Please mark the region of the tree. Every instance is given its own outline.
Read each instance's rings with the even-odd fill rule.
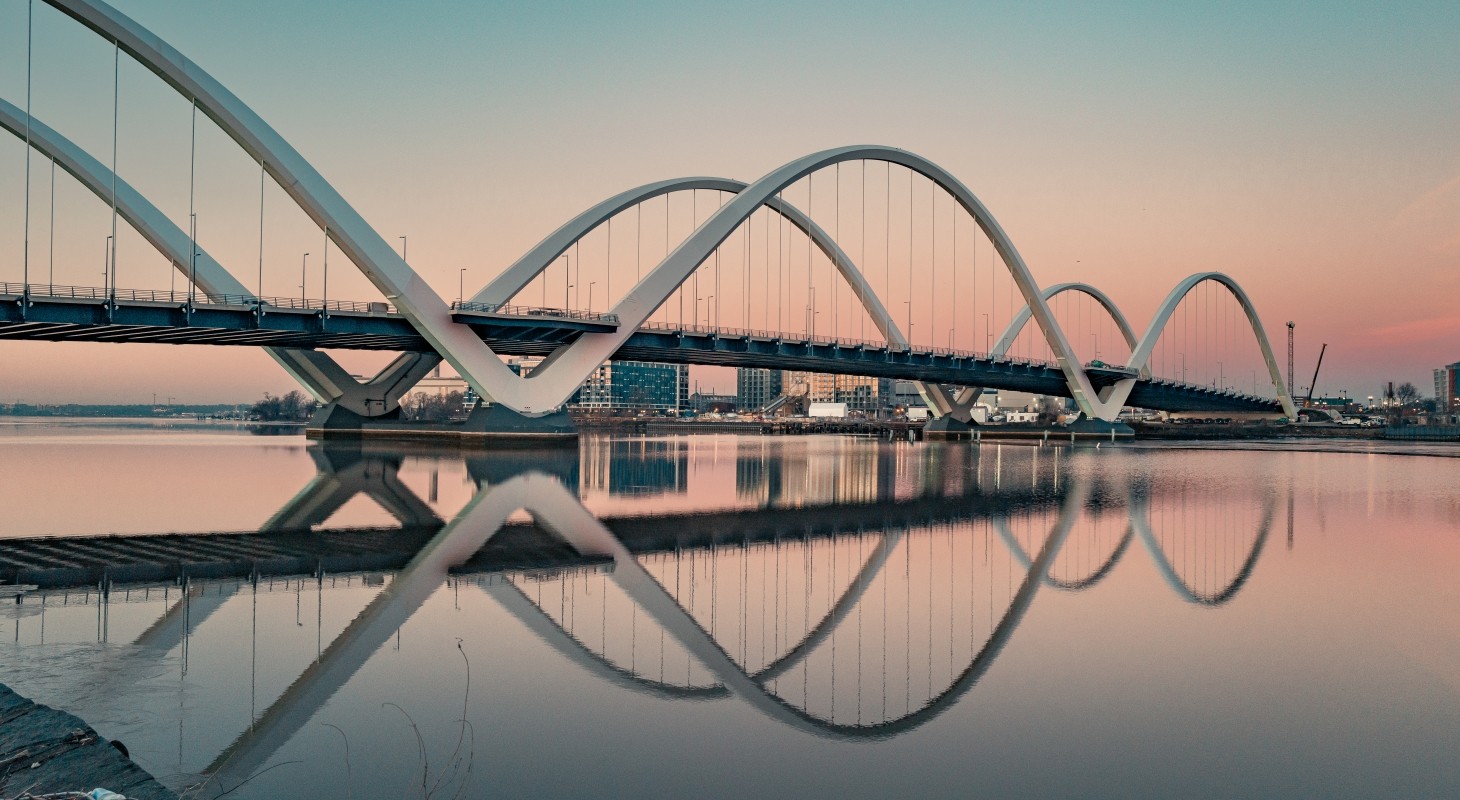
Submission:
[[[297,389],[282,396],[275,397],[265,393],[264,399],[252,405],[249,416],[262,421],[306,421],[314,411],[314,403]]]
[[[427,422],[443,422],[460,416],[464,410],[464,396],[462,392],[454,391],[441,395],[429,395],[424,392],[416,392],[401,402],[402,416],[408,420]]]
[[[1395,390],[1395,397],[1402,406],[1406,406],[1417,401],[1421,395],[1418,390],[1411,382],[1403,382]]]

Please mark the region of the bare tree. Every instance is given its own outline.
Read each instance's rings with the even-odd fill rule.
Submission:
[[[441,395],[430,395],[424,392],[416,392],[401,402],[402,415],[408,420],[431,422],[441,422],[461,416],[465,411],[463,403],[464,397],[463,392],[452,391]]]

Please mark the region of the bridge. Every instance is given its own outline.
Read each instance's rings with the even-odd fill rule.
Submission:
[[[913,380],[936,417],[963,426],[985,387],[1069,397],[1087,419],[1112,421],[1127,404],[1155,409],[1296,414],[1255,306],[1234,279],[1209,271],[1178,280],[1140,336],[1109,296],[1082,282],[1041,288],[1011,239],[976,195],[952,174],[927,158],[896,148],[870,145],[834,148],[792,160],[752,182],[705,176],[657,181],[608,197],[562,225],[477,292],[449,303],[277,132],[206,70],[127,16],[98,0],[44,0],[65,15],[153,73],[191,105],[195,130],[200,113],[259,164],[261,190],[270,177],[325,237],[320,296],[271,297],[264,292],[262,192],[258,276],[253,290],[201,246],[194,213],[184,229],[108,166],[30,112],[30,50],[24,108],[0,99],[0,124],[26,143],[25,228],[20,280],[0,284],[0,338],[58,341],[156,342],[263,347],[324,406],[319,418],[345,426],[398,417],[401,397],[444,359],[471,385],[500,422],[546,432],[567,430],[563,403],[608,358],[795,370]],[[107,242],[104,287],[57,285],[52,264],[43,282],[31,259],[31,152],[58,168],[111,207],[113,235]],[[185,290],[124,286],[117,275],[117,221],[131,227],[169,263]],[[333,249],[380,290],[381,299],[346,302],[328,297],[329,250]],[[356,380],[325,349],[393,350],[403,354],[370,380]],[[510,354],[546,357],[529,375],[518,375],[502,359]]]
[[[466,457],[477,491],[457,516],[443,520],[397,478],[404,456],[397,451],[315,447],[317,477],[255,533],[8,540],[0,562],[53,584],[25,597],[18,609],[47,614],[52,636],[92,623],[105,642],[111,607],[145,605],[159,612],[99,681],[121,695],[165,658],[187,661],[190,640],[246,651],[247,635],[210,636],[210,617],[228,605],[282,591],[300,597],[370,580],[383,587],[332,641],[321,641],[284,691],[250,711],[235,740],[199,769],[215,797],[266,766],[437,591],[445,589],[497,605],[560,657],[612,686],[664,699],[743,702],[768,720],[815,737],[882,740],[916,730],[956,706],[992,667],[1041,592],[1081,592],[1097,585],[1135,551],[1143,551],[1177,600],[1204,608],[1225,606],[1251,581],[1274,522],[1278,496],[1259,485],[1224,492],[1219,515],[1209,514],[1181,481],[1121,484],[1071,462],[1099,451],[1033,447],[937,450],[931,461],[892,456],[873,471],[887,478],[821,501],[773,492],[763,502],[686,519],[676,514],[599,518],[584,507],[574,486],[584,479],[576,456],[533,458]],[[361,493],[381,503],[400,524],[398,529],[319,529],[333,511]],[[149,576],[142,584],[35,568],[45,563],[171,569],[191,562],[197,572]],[[318,567],[323,560],[367,552],[392,560],[337,572]],[[770,462],[748,457],[736,480],[762,489]],[[625,470],[661,455],[623,451],[607,456]],[[16,642],[33,642],[37,626],[17,615]],[[897,496],[891,486],[920,486],[912,496]],[[249,566],[230,573],[204,571],[236,563]],[[299,607],[290,602],[287,627],[294,630]],[[522,508],[532,522],[508,520]]]

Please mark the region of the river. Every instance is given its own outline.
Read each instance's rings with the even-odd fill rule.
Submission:
[[[233,797],[1374,797],[1460,797],[1460,463],[1447,445],[1057,446],[888,442],[842,437],[585,437],[575,450],[490,453],[311,443],[296,435],[257,436],[243,426],[0,418],[0,575],[41,586],[0,610],[0,680],[19,692],[82,717],[170,787]]]

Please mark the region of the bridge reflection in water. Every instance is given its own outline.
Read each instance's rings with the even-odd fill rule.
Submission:
[[[216,795],[261,770],[437,591],[482,592],[567,661],[619,688],[677,700],[735,699],[776,722],[816,736],[843,739],[887,738],[912,730],[951,709],[989,670],[1041,591],[1078,592],[1096,585],[1136,549],[1153,561],[1177,600],[1216,607],[1237,596],[1262,554],[1280,497],[1256,483],[1242,496],[1212,497],[1198,487],[1071,466],[1073,452],[1063,448],[861,447],[799,458],[748,442],[734,446],[734,497],[718,510],[594,515],[581,498],[685,493],[693,459],[679,441],[585,441],[582,456],[529,453],[458,456],[476,490],[458,513],[445,520],[398,476],[404,459],[444,457],[330,446],[311,449],[318,473],[256,533],[0,540],[0,577],[41,587],[14,608],[15,641],[37,642],[31,618],[65,629],[67,616],[96,621],[98,638],[109,639],[111,610],[120,602],[150,604],[162,610],[99,680],[120,694],[172,656],[187,670],[189,640],[226,604],[271,591],[320,592],[316,656],[272,702],[252,697],[248,724],[203,769]],[[323,593],[334,586],[382,586],[333,640],[324,640]],[[322,528],[340,508],[363,495],[397,521],[393,528]],[[258,658],[256,636],[235,638],[239,657]]]

